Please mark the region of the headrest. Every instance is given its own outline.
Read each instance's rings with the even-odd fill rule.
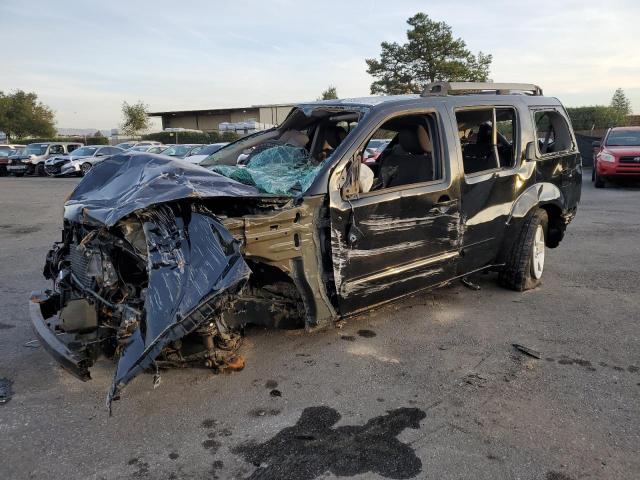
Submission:
[[[304,148],[309,143],[309,137],[305,133],[295,130],[286,130],[278,139],[286,144]]]
[[[325,132],[325,139],[329,146],[333,149],[337,148],[340,143],[345,139],[347,135],[347,131],[343,128],[338,126],[334,126],[332,127],[328,127]]]
[[[414,154],[432,153],[433,147],[426,128],[421,125],[412,127],[408,127],[399,131],[399,143],[404,151]]]

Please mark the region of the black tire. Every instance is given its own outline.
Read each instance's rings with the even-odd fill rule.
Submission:
[[[595,188],[604,188],[605,186],[605,182],[600,175],[598,175],[597,171],[594,166],[594,184]]]
[[[16,177],[20,177],[24,176],[24,173],[14,173],[12,174]]]
[[[507,288],[521,292],[535,288],[540,285],[541,279],[534,276],[533,256],[536,233],[540,225],[542,229],[543,238],[546,240],[548,229],[548,217],[546,211],[542,209],[538,209],[524,221],[518,236],[506,258],[506,263],[500,272],[499,277],[500,284]]]
[[[596,181],[595,180],[595,175],[596,167],[594,163],[592,170],[591,179],[592,182]]]
[[[83,176],[92,168],[92,165],[90,163],[86,162],[81,165],[80,173],[82,177]]]
[[[42,177],[47,176],[47,175],[44,168],[44,163],[38,163],[35,168],[35,174],[38,176]]]

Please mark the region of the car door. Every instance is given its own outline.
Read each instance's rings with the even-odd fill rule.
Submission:
[[[352,153],[351,166],[334,172],[340,178],[330,191],[331,204],[330,209],[331,248],[334,278],[340,313],[346,315],[446,281],[455,274],[455,263],[459,255],[460,221],[457,184],[449,167],[447,146],[450,142],[445,138],[441,116],[433,110],[411,112],[416,119],[426,118],[432,145],[433,178],[389,187],[352,195],[339,187],[346,174],[354,175],[355,166],[361,166],[362,153],[369,141],[376,134],[364,136]],[[403,115],[393,115],[367,131],[375,132],[390,120],[395,120]]]
[[[452,111],[454,126],[458,133],[456,144],[458,151],[457,155],[464,174],[460,182],[461,202],[460,209],[464,225],[464,237],[462,241],[462,255],[458,273],[462,275],[484,267],[493,263],[504,238],[505,224],[521,185],[517,183],[518,163],[521,157],[521,145],[517,110],[515,106],[503,105],[481,105],[457,108]]]

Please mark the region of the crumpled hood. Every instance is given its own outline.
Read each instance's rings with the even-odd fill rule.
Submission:
[[[137,210],[157,204],[188,198],[241,197],[262,197],[266,196],[254,187],[248,186],[201,167],[160,155],[144,153],[128,153],[113,156],[94,166],[77,186],[68,199],[65,205],[65,218],[73,222],[99,224],[111,227],[121,219]]]

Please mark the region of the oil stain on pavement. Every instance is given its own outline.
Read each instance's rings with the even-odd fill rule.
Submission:
[[[305,408],[295,426],[285,428],[264,443],[248,442],[235,447],[232,451],[257,467],[249,479],[256,480],[312,480],[325,473],[330,472],[337,476],[351,476],[372,472],[391,479],[406,479],[414,477],[422,471],[422,463],[410,446],[395,438],[406,428],[420,429],[420,423],[426,416],[425,412],[416,408],[401,408],[389,411],[384,415],[372,418],[363,426],[350,425],[332,428],[342,418],[337,411],[325,406]]]

